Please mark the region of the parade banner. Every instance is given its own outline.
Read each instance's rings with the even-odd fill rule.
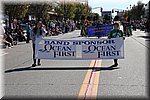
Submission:
[[[57,40],[47,39],[41,38],[43,39],[37,39],[36,42],[36,53],[35,57],[40,59],[44,59],[65,60],[84,60],[101,59],[124,59],[124,42],[123,38],[119,38],[105,39],[99,39],[81,40]]]
[[[88,36],[89,37],[99,36],[100,37],[105,36],[110,33],[110,32],[113,28],[113,26],[111,23],[110,25],[106,25],[96,26],[91,26],[87,28]]]

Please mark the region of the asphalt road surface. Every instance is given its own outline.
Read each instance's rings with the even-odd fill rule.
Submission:
[[[3,67],[4,73],[4,97],[11,98],[22,97],[20,98],[33,97],[43,97],[61,99],[65,98],[80,99],[86,99],[91,98],[96,99],[107,98],[127,98],[127,100],[130,100],[130,98],[148,98],[148,72],[147,68],[148,60],[147,54],[148,54],[150,48],[147,44],[150,40],[150,38],[146,35],[148,34],[138,30],[133,32],[133,36],[129,37],[126,37],[125,42],[125,46],[124,50],[125,54],[125,59],[119,60],[119,66],[116,68],[108,68],[113,64],[113,60],[67,60],[69,61],[63,60],[41,60],[42,66],[37,66],[33,68],[31,67],[32,63],[32,50],[31,45],[32,47],[31,41],[28,45],[24,42],[21,42],[16,46],[10,49],[3,49],[4,52],[0,55],[4,58],[4,69]],[[47,37],[54,39],[84,39],[87,37],[80,37],[80,31],[76,29],[76,31],[57,36],[51,37]]]

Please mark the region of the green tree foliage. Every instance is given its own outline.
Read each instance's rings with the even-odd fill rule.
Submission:
[[[126,15],[128,15],[131,19],[140,20],[142,15],[143,17],[144,15],[144,10],[145,12],[144,5],[142,2],[138,1],[137,5],[134,5],[132,8],[132,9],[127,12],[126,11]]]
[[[31,3],[25,4],[10,4],[6,3],[8,4],[4,4],[4,7],[3,10],[4,8],[4,12],[7,16],[8,15],[13,18],[23,18],[29,15],[33,15],[39,20],[41,18],[46,21],[49,19],[49,15],[48,12],[52,10],[52,3],[46,3],[48,4],[44,3],[38,4],[39,3],[35,4],[33,3],[29,4]]]
[[[85,14],[83,12],[84,8],[85,8],[83,4],[79,3],[77,3],[76,5],[75,14],[74,20],[75,18],[75,20],[84,19],[85,19]],[[84,15],[84,18],[83,17]]]
[[[91,8],[86,4],[76,3],[60,3],[62,4],[57,4],[59,5],[55,7],[56,14],[57,13],[59,14],[57,15],[67,18],[74,20],[72,19],[79,20],[80,20],[82,16],[86,16],[85,17],[89,16],[90,12],[91,12]]]
[[[21,18],[25,17],[28,10],[29,6],[28,4],[10,4],[8,3],[3,5],[4,13],[5,14],[11,16],[9,17],[17,18]]]
[[[60,3],[62,4],[58,4],[55,8],[55,12],[60,16],[65,18],[66,20],[66,18],[73,19],[75,16],[75,4],[71,3]]]
[[[86,4],[77,3],[76,6],[75,14],[75,18],[76,20],[83,19],[84,19],[83,16],[86,18],[89,16],[90,16],[91,11],[91,7]]]
[[[90,17],[90,19],[94,21],[99,20],[99,14],[95,13],[91,13],[89,17]]]
[[[20,3],[14,4],[4,4],[4,8],[5,14],[11,16],[9,17],[18,18],[23,18],[29,15],[31,15],[35,16],[37,20],[40,20],[41,19],[45,21],[48,21],[50,17],[48,13],[48,12],[52,12],[52,9],[54,9],[54,12],[57,13],[58,17],[59,17],[63,18],[68,19],[68,18],[72,20],[81,20],[84,15],[85,18],[83,19],[87,19],[88,16],[91,20],[92,19],[94,15],[96,20],[97,18],[98,20],[98,16],[95,14],[92,15],[91,12],[91,7],[87,5],[89,4],[75,3],[57,3],[57,5],[53,4],[55,3],[50,2],[48,3],[34,3],[18,4]]]
[[[55,7],[55,12],[59,15],[57,16],[63,17],[64,15],[64,4],[59,4]]]
[[[52,11],[52,3],[46,4],[47,3],[43,3],[41,4],[30,4],[29,10],[28,13],[29,14],[36,16],[36,17],[38,20],[42,19],[46,21],[49,19],[49,15],[48,12]]]

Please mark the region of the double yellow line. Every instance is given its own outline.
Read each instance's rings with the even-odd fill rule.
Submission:
[[[97,94],[98,90],[98,86],[99,82],[100,71],[97,71],[95,70],[96,68],[101,66],[101,60],[92,60],[90,64],[89,69],[86,74],[85,78],[80,89],[80,91],[78,97],[79,100],[90,99],[96,99]]]

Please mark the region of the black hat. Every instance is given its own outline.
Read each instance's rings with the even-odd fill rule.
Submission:
[[[119,16],[117,14],[114,19],[114,21],[119,21]]]

